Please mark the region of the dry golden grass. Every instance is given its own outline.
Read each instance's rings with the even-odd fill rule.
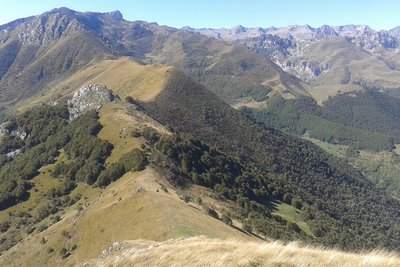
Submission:
[[[97,136],[100,138],[106,140],[113,144],[114,147],[111,154],[105,163],[112,163],[118,161],[119,157],[135,148],[139,148],[143,142],[143,139],[133,137],[132,134],[135,131],[140,131],[147,127],[153,128],[162,134],[170,134],[163,125],[153,119],[142,112],[136,110],[132,107],[129,107],[120,101],[112,102],[107,104],[101,108],[99,114],[100,118],[99,120],[103,127]]]
[[[327,101],[329,98],[342,93],[358,92],[362,90],[363,90],[361,86],[351,84],[345,85],[340,84],[334,85],[326,85],[316,86],[308,88],[308,93],[316,100],[319,105],[323,105],[323,102]]]
[[[131,96],[142,101],[151,101],[163,88],[165,80],[171,67],[152,65],[141,65],[127,58],[123,58],[118,60],[109,60],[102,62],[94,67],[87,70],[88,71],[95,71],[100,68],[101,72],[91,79],[85,82],[87,84],[99,83],[107,85],[111,89],[115,90],[121,97]]]
[[[284,244],[280,242],[263,242],[212,239],[201,236],[183,239],[174,239],[163,242],[157,242],[141,240],[125,242],[121,242],[116,244],[98,258],[82,264],[79,266],[173,266],[177,267],[182,266],[283,266],[292,266],[357,267],[357,266],[382,267],[400,266],[400,258],[397,254],[378,251],[356,254],[318,248],[306,247],[301,246],[297,243]]]
[[[84,197],[76,204],[67,209],[59,222],[52,225],[43,232],[31,235],[15,246],[0,256],[0,266],[71,266],[95,257],[114,243],[123,240],[131,240],[142,239],[160,241],[168,240],[172,238],[202,235],[224,239],[233,238],[240,240],[254,240],[255,238],[226,225],[221,221],[211,217],[192,203],[186,203],[180,199],[178,194],[167,184],[160,174],[150,167],[141,172],[128,173],[104,189],[95,188],[88,186],[84,187],[80,185],[77,189]],[[74,244],[78,247],[64,260],[60,255],[60,250],[64,247],[69,250]],[[168,188],[168,192],[163,192],[161,184]],[[46,240],[45,244],[39,243],[42,238]],[[53,252],[49,253],[48,248],[54,248]],[[68,233],[69,238],[62,233]],[[84,209],[77,209],[80,205]],[[143,192],[137,189],[144,188]]]
[[[128,152],[134,148],[139,148],[141,143],[139,139],[132,137],[132,131],[136,128],[134,123],[132,123],[132,117],[128,116],[126,107],[117,103],[109,103],[100,109],[99,117],[100,117],[99,121],[103,127],[97,136],[100,138],[106,140],[113,144],[114,147],[110,156],[107,160],[107,163],[112,163],[118,161],[120,156]]]
[[[173,67],[157,65],[145,65],[123,56],[122,58],[114,60],[109,59],[98,62],[96,61],[91,62],[87,67],[75,73],[66,79],[54,81],[46,92],[39,96],[33,97],[21,102],[16,109],[19,111],[23,111],[30,107],[43,103],[53,101],[65,96],[71,96],[77,89],[83,85],[94,84],[103,84],[123,98],[127,96],[131,96],[136,99],[143,101],[150,101],[161,92],[164,87],[165,79]]]
[[[250,97],[246,97],[234,102],[232,105],[232,107],[236,109],[240,109],[244,107],[246,107],[254,109],[264,109],[267,107],[267,103],[268,102],[264,101],[259,102],[254,100]]]
[[[280,95],[285,99],[295,99],[295,96],[290,92],[285,87],[281,82],[279,74],[272,77],[272,78],[264,80],[261,84],[268,87],[273,88],[273,90],[267,95],[271,96],[276,94]]]
[[[149,101],[155,97],[163,88],[165,79],[172,67],[161,66],[157,65],[142,65],[128,58],[121,58],[117,60],[105,60],[95,64],[73,75],[68,79],[57,85],[56,89],[51,95],[63,94],[68,93],[70,94],[84,84],[104,84],[122,97],[131,96],[142,101]]]

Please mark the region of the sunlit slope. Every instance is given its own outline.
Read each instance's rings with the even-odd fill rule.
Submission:
[[[48,92],[44,95],[28,101],[32,104],[55,100],[63,96],[71,95],[79,87],[86,84],[103,84],[123,98],[130,96],[138,100],[147,101],[153,98],[162,90],[165,80],[172,67],[157,65],[145,65],[126,57],[114,60],[106,60],[98,62],[94,62],[86,68],[80,71],[75,73],[66,79],[57,84]]]
[[[157,168],[150,165],[143,171],[133,173],[129,172],[115,182],[104,189],[81,184],[72,192],[71,196],[82,195],[79,201],[66,209],[61,215],[61,220],[55,223],[41,222],[40,224],[48,223],[49,227],[41,232],[33,232],[22,241],[0,256],[0,266],[70,266],[87,260],[100,254],[115,242],[127,239],[131,240],[142,239],[161,241],[173,238],[200,235],[222,238],[233,238],[245,240],[255,240],[252,236],[228,226],[223,222],[208,215],[199,204],[194,203],[194,197],[190,203],[185,203],[181,198],[182,192],[177,191],[169,185],[165,177]],[[160,124],[136,109],[132,105],[122,102],[109,103],[100,110],[100,122],[104,125],[97,137],[107,140],[114,145],[114,151],[106,162],[109,164],[118,160],[119,156],[143,145],[145,141],[140,137],[134,137],[131,132],[148,127],[157,130],[161,134],[169,134],[168,130]],[[35,180],[38,184],[32,189],[33,197],[32,201],[21,203],[7,210],[0,211],[0,216],[5,218],[10,211],[21,212],[31,210],[44,201],[47,192],[57,180],[50,176],[54,164],[44,168]],[[185,194],[195,195],[204,199],[204,203],[209,203],[205,189],[185,189]],[[61,252],[64,248],[69,252],[68,256],[62,256]]]
[[[373,252],[355,254],[340,251],[309,247],[295,243],[283,244],[280,242],[250,242],[235,240],[227,240],[211,239],[203,237],[196,237],[187,239],[172,239],[165,242],[154,242],[143,240],[130,241],[117,243],[99,258],[80,264],[79,266],[180,266],[275,266],[287,266],[334,267],[338,266],[345,267],[359,267],[363,266],[376,267],[394,267],[400,265],[400,259],[398,255],[379,251]]]

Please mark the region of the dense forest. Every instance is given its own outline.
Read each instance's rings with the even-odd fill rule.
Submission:
[[[304,211],[304,217],[314,229],[321,229],[313,235],[321,235],[317,239],[320,243],[339,246],[350,249],[385,247],[389,249],[398,249],[400,230],[399,222],[400,214],[400,202],[392,198],[384,191],[379,189],[357,170],[343,161],[329,155],[311,142],[302,140],[248,119],[239,112],[206,91],[192,80],[183,77],[175,76],[167,85],[164,91],[151,103],[141,103],[145,112],[165,125],[182,134],[187,134],[245,165],[253,166],[260,171],[259,182],[247,185],[251,189],[262,189],[270,186],[272,190],[264,193],[269,195],[258,199],[251,194],[246,197],[261,204],[276,191],[274,199],[283,199],[283,195],[290,194],[301,201]],[[176,145],[178,150],[174,153],[178,155],[176,166],[182,165],[180,161],[186,158],[190,161],[197,160],[192,157],[194,153],[187,149],[180,152],[180,145]],[[210,186],[215,189],[216,184],[225,184],[216,179]],[[227,176],[236,177],[237,173],[232,173],[227,169]],[[258,181],[248,175],[244,181]],[[233,184],[226,188],[228,192],[237,186]],[[200,178],[199,183],[204,182]]]
[[[313,99],[306,97],[299,97],[293,100],[285,100],[279,96],[275,96],[269,99],[267,108],[263,110],[254,110],[246,108],[242,110],[246,115],[257,120],[291,133],[299,135],[307,134],[312,137],[326,142],[350,145],[354,149],[367,149],[376,151],[394,149],[394,144],[399,142],[400,130],[400,100],[375,91],[366,91],[358,93],[356,97],[345,94],[329,98],[321,108]]]
[[[310,142],[301,140],[248,120],[238,112],[222,105],[214,105],[212,110],[200,104],[197,118],[188,113],[178,121],[174,119],[181,110],[174,107],[174,112],[148,111],[162,122],[176,130],[172,136],[160,136],[157,132],[145,129],[139,134],[147,140],[152,162],[165,170],[165,174],[173,185],[184,188],[194,183],[214,190],[221,198],[236,202],[238,208],[229,215],[241,220],[247,230],[274,238],[289,239],[299,239],[352,250],[376,248],[398,249],[400,230],[398,222],[400,215],[400,203],[377,188],[360,173],[343,161],[329,156]],[[13,157],[3,156],[0,170],[1,196],[1,210],[29,198],[30,180],[36,175],[41,166],[56,162],[52,176],[62,180],[62,188],[49,193],[55,197],[66,195],[80,182],[105,187],[128,171],[142,170],[148,163],[147,156],[143,151],[135,149],[124,155],[117,162],[106,166],[105,161],[113,148],[111,144],[95,136],[101,128],[96,111],[90,111],[70,123],[67,108],[60,106],[42,106],[9,119],[4,126],[8,132],[4,137],[1,147],[3,154],[19,149],[21,153]],[[274,214],[274,203],[287,203],[300,212],[301,216],[311,230],[311,235],[296,224]],[[65,155],[67,160],[55,161],[61,150]],[[195,113],[197,107],[185,102],[178,102],[188,104]],[[150,109],[143,104],[143,109]]]
[[[90,111],[70,123],[67,107],[61,106],[50,106],[44,105],[11,118],[4,124],[5,128],[10,133],[3,136],[0,145],[1,156],[0,183],[0,210],[4,209],[19,202],[29,198],[30,180],[38,174],[38,170],[43,166],[54,162],[62,148],[68,160],[64,162],[58,162],[53,173],[54,178],[63,179],[65,188],[59,190],[63,194],[67,194],[75,187],[77,182],[104,186],[123,175],[126,171],[143,169],[146,164],[145,154],[137,149],[123,156],[120,161],[107,168],[104,163],[106,159],[110,154],[113,147],[110,143],[95,137],[102,127],[98,120],[98,114],[94,111]],[[18,150],[21,153],[14,157],[9,157],[4,154]],[[12,132],[25,133],[26,137],[22,138]]]
[[[328,158],[322,152],[308,155],[307,162],[302,169],[311,168],[315,170],[308,173],[314,177],[302,178],[300,172],[287,167],[285,171],[273,172],[259,168],[252,162],[229,156],[217,149],[213,148],[198,140],[186,135],[177,134],[170,137],[163,137],[154,144],[155,150],[161,153],[164,157],[157,156],[158,162],[161,166],[168,166],[170,173],[170,181],[177,186],[184,187],[192,183],[201,185],[215,190],[221,198],[235,201],[239,208],[233,215],[243,222],[247,228],[272,238],[287,239],[297,238],[330,246],[339,246],[345,249],[369,249],[379,247],[397,249],[400,228],[398,224],[400,202],[384,196],[384,192],[378,190],[356,171],[345,163]],[[301,215],[312,230],[313,236],[306,235],[298,226],[272,214],[273,210],[272,204],[278,200],[292,205],[297,209],[301,210]],[[305,143],[299,148],[304,154],[311,151]]]

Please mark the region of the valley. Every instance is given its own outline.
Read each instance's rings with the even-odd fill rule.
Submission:
[[[0,138],[0,266],[106,266],[110,265],[167,266],[207,265],[250,266],[398,266],[400,238],[400,163],[398,151],[400,128],[397,30],[375,31],[366,26],[258,28],[207,29],[175,28],[142,21],[126,21],[119,11],[104,13],[75,11],[67,8],[61,8],[0,26],[0,103],[1,113]]]

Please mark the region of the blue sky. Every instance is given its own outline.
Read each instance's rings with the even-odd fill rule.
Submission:
[[[197,28],[204,27],[230,27],[240,24],[247,27],[259,26],[264,27],[274,26],[301,25],[308,24],[314,27],[324,25],[367,24],[376,30],[393,28],[400,25],[400,0],[382,0],[378,1],[366,0],[262,0],[137,0],[0,0],[0,25],[18,18],[40,14],[51,9],[64,6],[79,11],[93,11],[102,12],[120,10],[127,20],[142,20],[156,22],[160,24],[176,27],[189,26]]]

